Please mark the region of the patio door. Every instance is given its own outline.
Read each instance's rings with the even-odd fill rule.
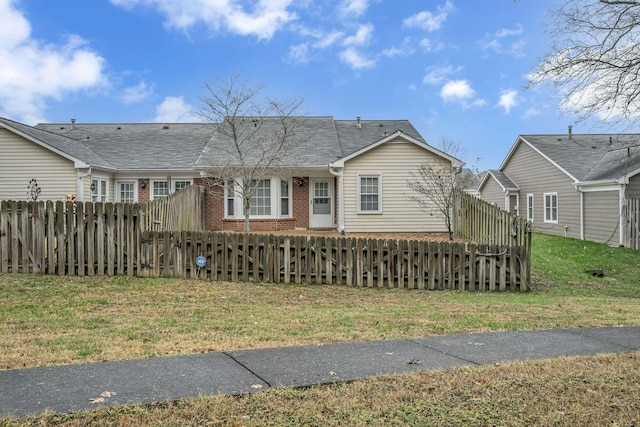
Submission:
[[[310,181],[310,203],[309,226],[311,228],[333,228],[334,224],[333,219],[332,180],[328,178],[318,179],[312,178]]]

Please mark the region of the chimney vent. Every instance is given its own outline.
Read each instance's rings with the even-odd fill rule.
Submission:
[[[358,116],[356,118],[357,123],[357,127],[360,129],[362,126],[361,122],[361,118],[362,117]]]
[[[568,128],[568,137],[571,141],[572,137],[572,125],[569,125]]]
[[[75,129],[75,127],[76,119],[74,118],[72,118],[70,119],[71,123],[71,129]]]

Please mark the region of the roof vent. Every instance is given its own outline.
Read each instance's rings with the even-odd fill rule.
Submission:
[[[572,137],[572,125],[569,125],[568,128],[568,137],[571,141]]]
[[[361,121],[361,117],[359,116],[356,117],[356,122],[357,128],[361,129],[362,126]]]
[[[70,119],[71,123],[71,129],[75,129],[75,127],[76,119],[74,118],[72,118]]]
[[[162,129],[166,129],[164,130],[169,129],[170,129],[170,125],[163,125]]]

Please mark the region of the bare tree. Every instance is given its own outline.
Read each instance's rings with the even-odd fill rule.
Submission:
[[[576,115],[581,120],[595,115],[614,124],[631,119],[627,124],[637,122],[640,104],[640,1],[632,0],[565,0],[558,10],[551,12],[555,18],[550,24],[547,31],[553,41],[551,49],[537,64],[530,76],[529,88],[545,82],[558,89],[563,110]]]
[[[263,185],[266,179],[276,176],[294,162],[291,157],[293,150],[301,141],[301,136],[298,131],[299,117],[297,116],[303,103],[302,99],[280,101],[261,95],[265,85],[257,85],[253,86],[241,81],[236,74],[227,79],[218,78],[215,86],[204,83],[208,94],[199,98],[203,104],[199,114],[214,127],[215,132],[202,155],[207,165],[205,169],[211,183],[223,188],[223,194],[238,196],[243,200],[244,220],[244,231],[249,232],[253,197],[264,197],[267,190]]]
[[[436,213],[445,223],[450,239],[453,239],[453,216],[457,190],[464,190],[469,183],[473,174],[463,173],[462,162],[457,159],[455,154],[460,156],[464,155],[464,148],[459,142],[443,137],[440,142],[441,151],[455,159],[451,163],[446,161],[421,164],[417,172],[411,172],[411,180],[407,183],[414,193],[407,196],[419,205],[421,210],[426,213]]]

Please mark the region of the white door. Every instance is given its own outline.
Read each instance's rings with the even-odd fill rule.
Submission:
[[[310,181],[310,204],[309,227],[312,228],[333,228],[333,208],[331,179],[312,179]]]

